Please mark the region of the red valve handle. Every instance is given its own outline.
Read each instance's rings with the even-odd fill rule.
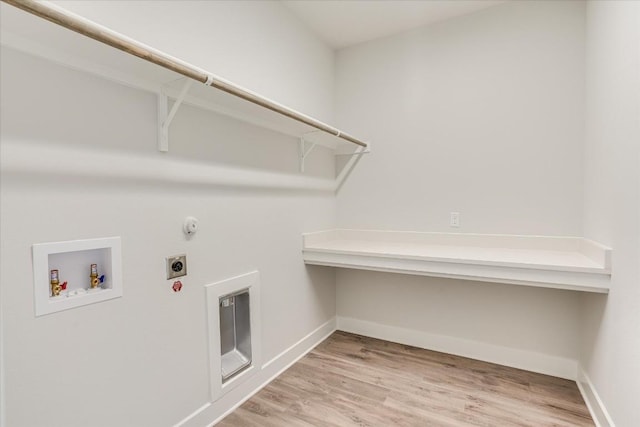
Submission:
[[[181,291],[182,287],[182,285],[181,281],[175,281],[173,284],[172,288],[174,292],[178,292]]]

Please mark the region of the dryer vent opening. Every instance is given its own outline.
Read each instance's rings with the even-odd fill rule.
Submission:
[[[219,302],[220,334],[221,368],[222,381],[224,383],[251,365],[252,357],[251,334],[250,301],[249,290],[245,289],[238,292],[220,297]]]
[[[217,400],[230,391],[249,380],[262,370],[261,346],[260,283],[260,276],[258,270],[241,275],[229,278],[206,286],[207,311],[211,398],[212,402]]]

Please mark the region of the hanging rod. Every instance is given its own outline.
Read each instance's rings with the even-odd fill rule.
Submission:
[[[50,4],[33,0],[0,0],[8,4],[73,31],[167,69],[270,110],[359,146],[367,148],[367,143],[339,130],[240,87],[188,63],[180,60],[118,33],[103,26]]]

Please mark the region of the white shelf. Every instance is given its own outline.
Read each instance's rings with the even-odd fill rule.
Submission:
[[[32,54],[72,68],[92,73],[127,85],[157,93],[162,92],[175,99],[188,79],[182,75],[161,66],[100,42],[12,6],[1,3],[0,43],[5,46]],[[201,82],[193,81],[184,102],[254,124],[261,127],[299,138],[331,148],[340,154],[364,151],[364,148],[292,118],[210,86]],[[40,3],[38,7],[42,8],[45,13],[62,14],[61,21],[73,23],[73,26],[94,29],[100,34],[109,34],[111,38],[123,42],[134,51],[138,50],[153,53],[155,57],[163,57],[222,82],[233,89],[253,95],[259,102],[279,106],[294,116],[303,117],[343,135],[341,131],[308,116],[244,89],[215,75],[83,18],[68,12],[50,3]]]
[[[306,264],[318,265],[480,281],[601,293],[608,293],[611,273],[611,249],[584,238],[568,237],[462,234],[358,230],[330,230],[303,235],[303,257]]]

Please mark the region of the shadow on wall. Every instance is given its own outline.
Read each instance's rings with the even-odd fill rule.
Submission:
[[[585,293],[582,295],[581,318],[581,322],[583,326],[581,332],[581,349],[580,362],[585,368],[590,364],[590,360],[594,353],[595,349],[599,347],[600,332],[605,312],[607,308],[609,295],[596,295]]]
[[[305,264],[305,271],[309,286],[311,287],[309,295],[314,300],[310,306],[323,311],[318,314],[325,318],[331,318],[335,316],[336,312],[336,300],[334,291],[331,294],[332,301],[327,299],[329,294],[325,290],[327,286],[335,287],[336,280],[336,269],[332,267],[317,266]]]
[[[119,166],[118,156],[125,160],[135,157],[175,161],[196,166],[228,167],[241,171],[274,173],[305,177],[334,178],[336,174],[335,158],[330,150],[318,146],[306,160],[304,176],[300,171],[298,139],[222,115],[184,104],[177,113],[169,131],[169,153],[157,152],[157,110],[155,94],[132,88],[86,73],[74,70],[7,48],[2,48],[2,127],[3,141],[19,141],[22,150],[32,146],[35,153],[40,149],[35,145],[44,144],[51,148],[59,147],[83,155],[91,154],[113,156],[110,160],[114,169]],[[47,69],[47,84],[37,84],[40,69]]]
[[[423,333],[451,337],[540,353],[576,360],[580,350],[580,313],[581,301],[580,292],[502,284],[344,269],[337,271],[337,316],[406,329]]]
[[[190,106],[183,106],[173,122],[170,132],[170,152],[172,156],[192,161],[214,163],[249,169],[300,175],[298,139],[278,132],[267,130],[245,122]],[[318,146],[305,162],[305,175],[327,178],[335,177],[336,165],[332,154],[326,149]]]

